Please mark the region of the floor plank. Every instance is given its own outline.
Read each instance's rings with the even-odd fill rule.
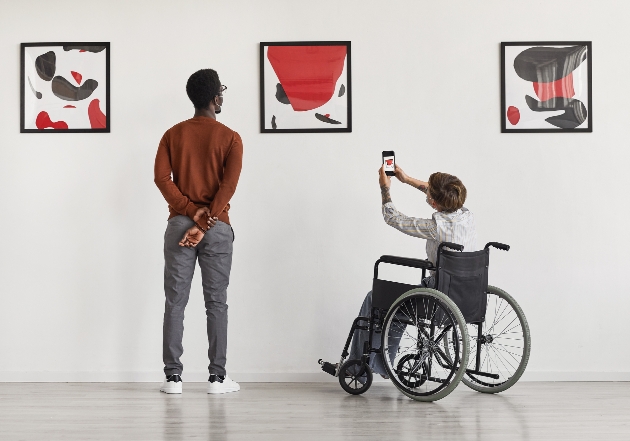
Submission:
[[[335,383],[243,383],[241,392],[219,396],[206,395],[204,383],[186,383],[183,396],[159,393],[159,385],[142,383],[0,383],[0,440],[83,440],[211,440],[215,441],[242,440],[397,440],[555,440],[630,440],[630,383],[570,383],[524,382],[501,394],[485,395],[471,391],[463,385],[443,400],[433,403],[414,402],[401,394],[390,384],[378,383],[362,396],[349,396]]]

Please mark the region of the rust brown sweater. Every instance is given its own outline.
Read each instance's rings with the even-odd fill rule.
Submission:
[[[208,206],[212,217],[217,217],[221,221],[229,224],[228,211],[230,207],[229,202],[235,191],[241,171],[243,148],[241,139],[238,134],[214,119],[200,116],[182,122],[174,126],[165,133],[160,142],[155,161],[154,174],[155,182],[168,204],[170,212],[169,219],[178,215],[185,215],[192,219],[200,206]],[[197,222],[203,229],[207,229],[207,216]]]

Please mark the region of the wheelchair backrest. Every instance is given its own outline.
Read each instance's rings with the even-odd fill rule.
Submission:
[[[467,323],[482,322],[485,318],[487,298],[489,255],[489,248],[480,251],[472,252],[458,252],[441,249],[438,254],[436,274],[436,289],[447,295],[460,309]]]
[[[388,255],[384,255],[376,261],[374,268],[374,274],[372,296],[372,306],[379,309],[388,310],[398,297],[412,289],[419,287],[421,284],[415,285],[407,284],[378,279],[378,268],[380,263],[385,263],[404,266],[414,268],[421,269],[424,278],[426,270],[433,269],[433,264],[427,260],[408,258]],[[419,283],[422,279],[418,278]]]

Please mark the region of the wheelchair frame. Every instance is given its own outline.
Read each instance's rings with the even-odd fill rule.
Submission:
[[[384,282],[387,290],[392,291],[387,293],[385,303],[375,304],[374,300],[369,317],[359,316],[354,319],[339,362],[337,366],[319,359],[323,371],[335,376],[339,376],[340,371],[349,354],[348,350],[355,332],[359,330],[368,331],[368,340],[364,342],[363,352],[360,360],[363,368],[369,370],[368,361],[371,353],[380,354],[386,362],[382,347],[374,348],[373,339],[375,334],[382,334],[387,313],[396,302],[399,297],[417,286],[398,283],[378,279],[378,268],[380,263],[386,263],[421,269],[423,281],[426,277],[427,270],[435,271],[435,290],[439,285],[439,270],[443,248],[448,248],[458,251],[463,251],[463,246],[452,243],[444,242],[439,245],[436,266],[427,260],[384,255],[375,262],[374,271],[375,290],[378,282]],[[482,385],[477,387],[468,380],[463,380],[468,386],[481,392],[495,393],[510,387],[513,383],[502,389],[491,390],[491,386],[476,379],[471,375],[499,380],[500,375],[492,372],[486,372],[481,369],[481,354],[484,343],[492,343],[492,335],[483,335],[484,318],[480,321],[466,323],[477,327],[476,337],[476,348],[474,356],[475,363],[472,369],[466,364],[465,373]],[[528,326],[522,311],[510,296],[501,291],[510,298],[522,316],[519,320],[524,321],[525,355],[524,366],[517,375],[520,377],[529,357],[530,342]],[[444,368],[454,369],[456,364],[441,351],[442,362],[438,356],[435,360]],[[497,242],[490,242],[484,246],[484,251],[492,247],[502,250],[508,251],[511,247]],[[431,377],[431,367],[429,362],[425,380],[444,383],[444,380]],[[369,377],[369,383],[359,392],[350,391],[344,387],[349,393],[358,394],[365,392],[371,384],[371,371]],[[442,332],[446,348],[446,333],[450,330],[447,328]],[[468,363],[468,357],[464,357],[460,362]],[[445,367],[443,361],[450,365]],[[486,288],[487,284],[487,269],[486,271]],[[486,295],[491,293],[486,289]],[[429,398],[423,401],[433,401]],[[417,365],[414,372],[419,370]],[[386,310],[386,303],[390,303]],[[468,348],[468,341],[464,347]],[[433,329],[430,336],[433,337]]]

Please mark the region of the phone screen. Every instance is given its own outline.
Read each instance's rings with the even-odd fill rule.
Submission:
[[[382,153],[383,157],[383,161],[385,173],[389,176],[393,176],[395,171],[395,156],[393,151],[385,151]]]

